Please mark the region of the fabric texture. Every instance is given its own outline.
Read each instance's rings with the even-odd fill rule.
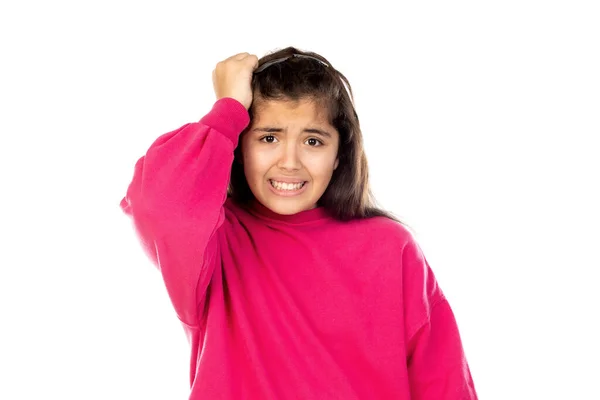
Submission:
[[[227,185],[239,135],[250,123],[247,109],[234,99],[223,98],[198,122],[185,125],[156,139],[135,165],[133,178],[121,203],[122,210],[130,216],[144,250],[161,273],[170,298],[190,342],[190,400],[293,399],[360,399],[469,400],[477,397],[453,312],[414,236],[403,225],[383,217],[343,222],[333,219],[321,206],[293,215],[279,215],[257,202],[243,208],[227,198]]]

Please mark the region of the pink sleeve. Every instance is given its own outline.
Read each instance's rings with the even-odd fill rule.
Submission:
[[[404,294],[407,355],[407,364],[412,400],[477,400],[477,396],[468,364],[464,352],[456,320],[449,304],[444,296],[426,259],[417,243],[412,238],[405,247],[403,253]]]
[[[138,237],[145,252],[161,272],[169,295],[179,319],[187,325],[197,325],[199,315],[212,274],[220,260],[215,233],[224,223],[224,209],[233,155],[240,133],[247,127],[249,120],[248,112],[242,104],[231,98],[224,98],[217,101],[210,112],[198,122],[185,125],[156,139],[147,151],[135,164],[133,178],[120,205],[123,211],[131,217]]]

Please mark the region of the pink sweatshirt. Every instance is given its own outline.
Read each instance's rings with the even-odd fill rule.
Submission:
[[[187,334],[191,347],[190,369],[191,399],[267,399],[365,399],[464,400],[477,398],[454,315],[414,237],[401,225],[383,217],[347,222],[335,221],[321,207],[288,216],[278,215],[258,203],[245,210],[227,198],[226,190],[238,136],[250,122],[247,110],[234,99],[226,98],[217,101],[210,112],[199,121],[160,136],[135,165],[134,176],[120,207],[131,217],[144,250],[161,272],[175,310]]]

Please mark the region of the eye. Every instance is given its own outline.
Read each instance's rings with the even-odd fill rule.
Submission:
[[[272,135],[267,135],[260,138],[261,143],[262,142],[268,143],[272,143],[277,139]]]
[[[309,138],[307,141],[308,145],[312,147],[318,147],[324,144],[323,143],[323,142],[318,139],[314,138]]]

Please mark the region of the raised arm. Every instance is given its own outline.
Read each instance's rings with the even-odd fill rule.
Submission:
[[[224,204],[226,199],[231,167],[239,136],[249,123],[248,109],[251,102],[250,80],[257,58],[244,53],[230,58],[217,64],[213,77],[217,99],[211,111],[198,122],[187,124],[158,138],[135,164],[132,180],[120,205],[124,212],[131,217],[142,246],[146,253],[161,272],[169,295],[179,319],[188,325],[196,325],[204,302],[207,288],[214,270],[220,264],[220,255],[215,234],[224,222]]]

